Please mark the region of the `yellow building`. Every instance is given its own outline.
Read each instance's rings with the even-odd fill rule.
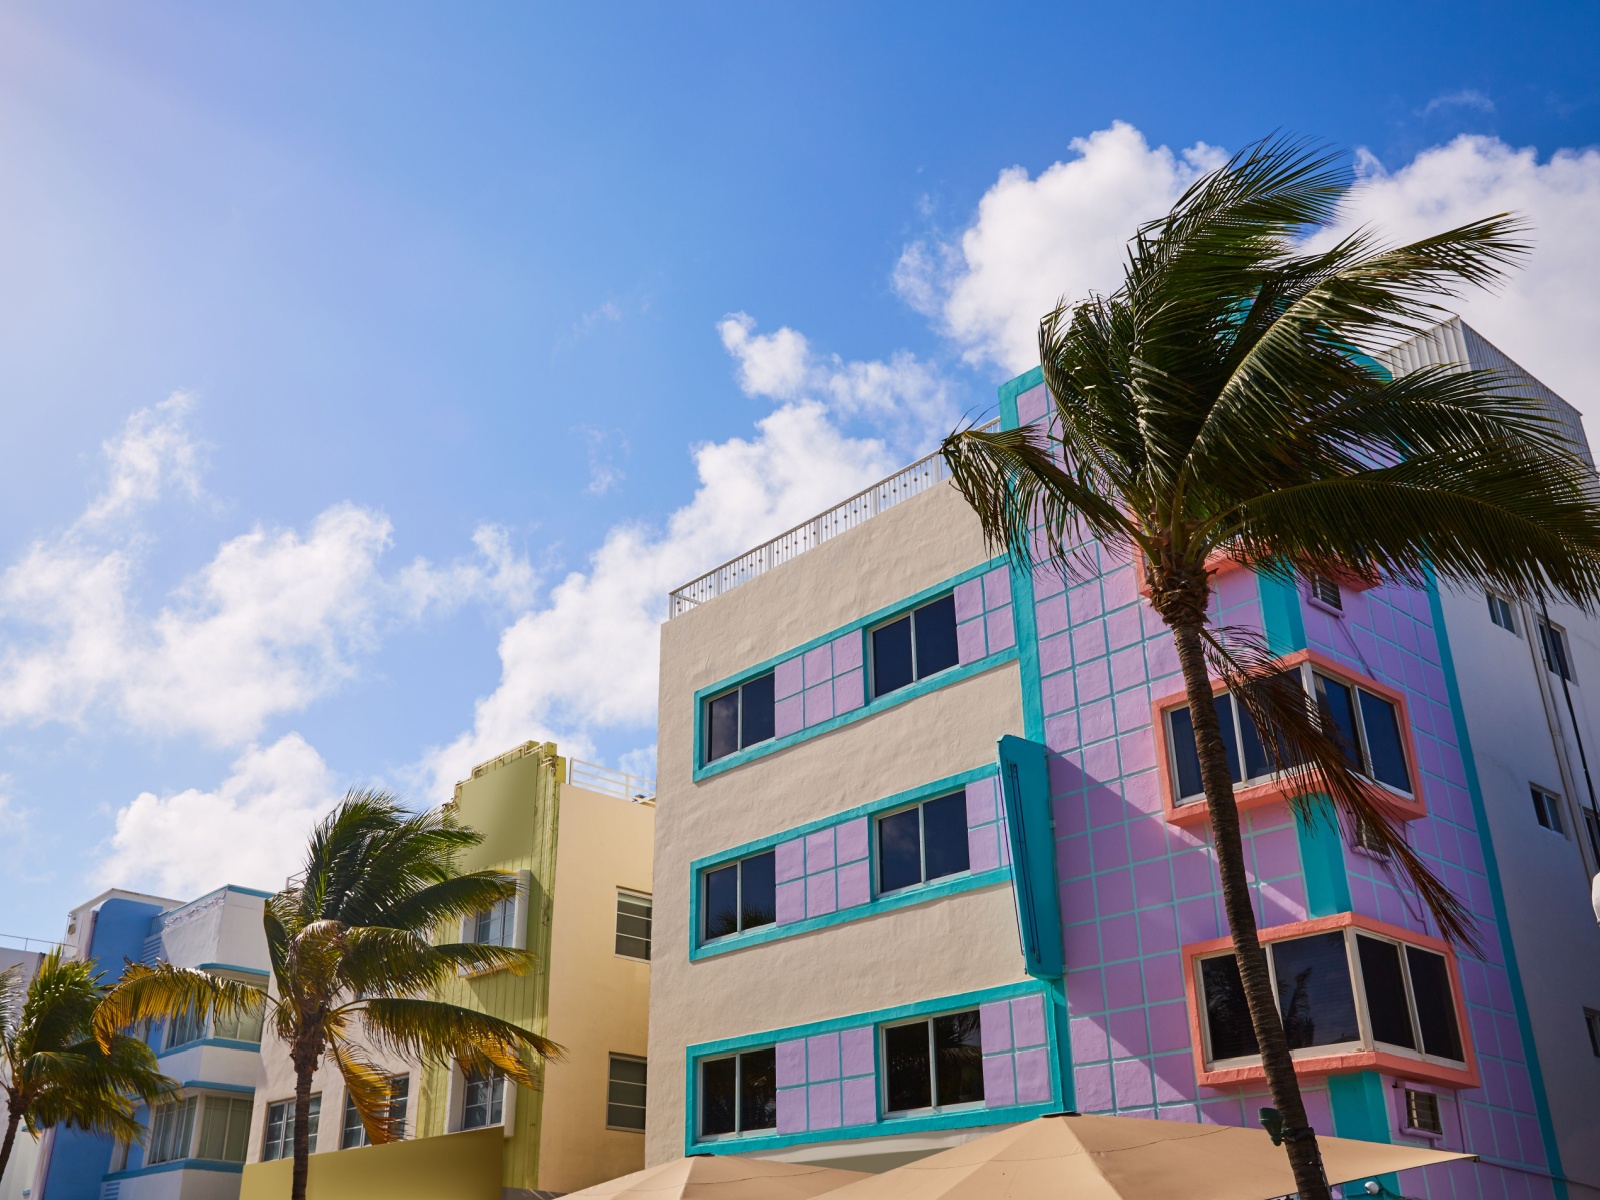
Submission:
[[[538,1193],[565,1193],[642,1168],[654,802],[651,782],[564,759],[553,744],[527,743],[474,769],[451,800],[463,822],[486,836],[463,860],[464,869],[499,868],[519,875],[518,898],[439,937],[499,941],[535,952],[541,966],[526,977],[494,972],[454,980],[438,997],[510,1019],[562,1045],[565,1057],[542,1068],[536,1090],[465,1076],[456,1065],[389,1062],[408,1141],[367,1147],[336,1070],[320,1069],[313,1086],[319,1102],[308,1191],[320,1200],[520,1200]],[[293,1099],[293,1073],[282,1045],[264,1044],[241,1200],[274,1200],[288,1194],[290,1164],[282,1105]]]

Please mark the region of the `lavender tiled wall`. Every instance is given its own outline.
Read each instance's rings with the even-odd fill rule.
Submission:
[[[1005,1107],[1017,1104],[1042,1103],[1051,1099],[1050,1060],[1042,995],[1034,995],[982,1005],[980,1009],[980,1030],[986,1108]]]
[[[966,799],[970,870],[975,873],[1009,866],[1011,861],[1009,837],[1005,819],[1004,801],[997,777],[993,776],[967,784]]]
[[[1016,644],[1009,568],[1002,566],[957,586],[954,591],[959,662],[965,664],[1011,648]]]
[[[865,702],[863,653],[864,635],[858,630],[780,662],[774,669],[775,713],[775,735],[781,737],[795,733],[862,706]]]
[[[777,1095],[777,1133],[789,1134],[868,1124],[878,1120],[874,1046],[875,1032],[871,1025],[781,1042],[776,1045]]]
[[[872,898],[868,818],[862,817],[777,844],[775,851],[777,921],[780,925],[826,914],[867,903]]]

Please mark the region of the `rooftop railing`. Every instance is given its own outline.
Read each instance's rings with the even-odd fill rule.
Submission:
[[[568,759],[566,782],[584,789],[635,802],[655,802],[655,782],[653,778],[640,776],[580,760]]]
[[[32,953],[48,953],[63,947],[63,943],[52,941],[25,937],[17,935],[0,934],[0,948],[12,949]]]
[[[949,470],[937,450],[824,512],[668,593],[668,619],[674,618],[858,526],[877,515],[949,478]],[[978,428],[985,432],[999,427],[998,417]]]

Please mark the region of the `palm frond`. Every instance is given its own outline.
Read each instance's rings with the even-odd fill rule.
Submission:
[[[412,1061],[445,1062],[456,1059],[469,1069],[499,1070],[518,1083],[534,1087],[534,1079],[523,1058],[524,1051],[546,1059],[560,1059],[565,1053],[559,1045],[517,1025],[485,1013],[441,1001],[409,998],[375,998],[366,1000],[359,1011],[367,1040],[374,1048]]]
[[[371,1143],[382,1144],[399,1139],[391,1121],[392,1087],[390,1076],[351,1043],[342,1039],[332,1045],[330,1054],[344,1081],[347,1095],[355,1107]]]
[[[160,962],[152,966],[127,960],[120,981],[111,987],[95,1009],[93,1021],[96,1039],[103,1049],[110,1046],[112,1037],[146,1020],[173,1020],[189,1012],[201,1019],[214,1013],[228,1018],[259,1012],[268,999],[260,988],[197,970]]]
[[[486,870],[457,874],[429,884],[397,900],[386,913],[384,923],[398,929],[427,930],[445,922],[458,921],[490,908],[499,901],[514,898],[518,887],[517,878],[513,873],[497,870]]]

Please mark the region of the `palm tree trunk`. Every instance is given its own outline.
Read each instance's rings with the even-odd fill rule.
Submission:
[[[0,1181],[4,1181],[5,1171],[12,1153],[17,1131],[21,1118],[20,1111],[11,1110],[8,1106],[8,1116],[4,1138],[0,1143]]]
[[[1185,623],[1173,626],[1179,663],[1184,677],[1224,903],[1243,988],[1273,1103],[1282,1118],[1285,1146],[1301,1200],[1329,1200],[1330,1193],[1315,1135],[1308,1121],[1271,983],[1265,954],[1259,942],[1241,842],[1238,811],[1203,652],[1199,626]]]
[[[309,1125],[311,1088],[316,1060],[298,1054],[293,1062],[296,1068],[295,1108],[293,1135],[293,1164],[291,1200],[305,1200],[306,1195],[309,1161]]]

